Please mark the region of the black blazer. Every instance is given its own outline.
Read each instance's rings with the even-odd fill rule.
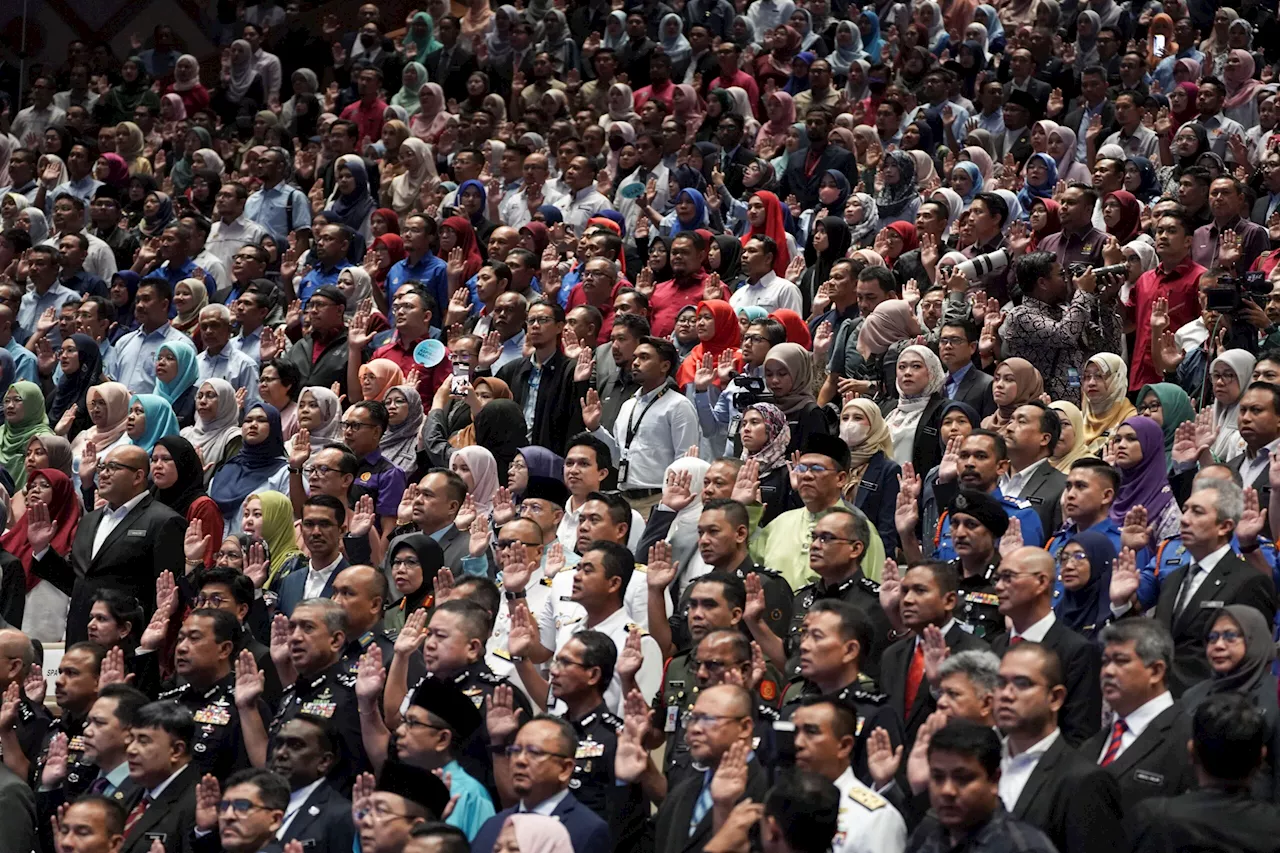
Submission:
[[[700,794],[704,779],[702,775],[698,774],[681,783],[671,790],[657,812],[654,850],[664,853],[699,853],[713,835],[713,810],[708,810],[691,837],[688,830],[692,819],[695,804]],[[752,759],[748,765],[748,776],[745,797],[760,803],[769,787],[767,775],[756,760]],[[477,846],[473,844],[473,853],[479,853]]]
[[[828,169],[836,169],[847,175],[856,175],[858,167],[855,159],[851,153],[840,145],[829,145],[821,154],[817,165],[809,175],[806,174],[804,157],[793,158],[784,172],[778,192],[778,197],[785,203],[788,196],[794,194],[799,201],[802,209],[810,209],[818,205],[818,191],[821,179]]]
[[[915,650],[916,636],[910,635],[894,643],[886,649],[882,657],[879,684],[884,693],[888,694],[890,706],[904,722],[904,740],[909,750],[920,727],[931,713],[938,707],[926,680],[922,682],[911,708],[905,708],[906,684],[911,662]],[[991,650],[986,642],[966,631],[957,623],[944,636],[948,649],[955,653],[972,650]]]
[[[1011,812],[1013,818],[1033,825],[1049,836],[1060,853],[1091,853],[1125,849],[1126,833],[1123,822],[1119,787],[1115,779],[1093,761],[1071,749],[1060,737],[1038,761]]]
[[[1247,791],[1231,791],[1220,788],[1192,790],[1175,798],[1150,799],[1140,804],[1132,818],[1133,853],[1165,853],[1173,851],[1274,851],[1280,839],[1280,816],[1274,804],[1253,799]]]
[[[570,791],[550,814],[559,821],[569,833],[574,851],[591,851],[595,853],[603,853],[613,848],[608,824],[593,811],[578,800]],[[499,834],[508,817],[519,810],[517,805],[496,813],[481,826],[472,842],[471,850],[475,853],[490,853]]]
[[[725,173],[725,187],[736,198],[743,196],[745,188],[743,182],[746,166],[755,161],[755,154],[749,150],[745,144],[740,144],[732,156],[728,159],[727,168],[723,169]]]
[[[480,69],[475,57],[460,41],[453,48],[447,65],[443,62],[444,54],[443,47],[426,55],[422,61],[427,70],[429,80],[438,82],[444,90],[446,99],[454,99],[460,102],[467,97],[466,84],[470,74]]]
[[[980,417],[984,419],[994,413],[997,407],[994,401],[992,389],[993,379],[991,375],[984,372],[977,366],[973,365],[968,369],[958,385],[954,401],[965,403],[977,411]]]
[[[1003,161],[1004,156],[1011,152],[1018,163],[1024,163],[1030,156],[1032,152],[1030,141],[1030,125],[1022,131],[1009,151],[1004,150],[1005,134],[1000,134],[995,137],[994,144],[998,160]]]
[[[1041,526],[1047,541],[1062,525],[1062,515],[1060,501],[1066,482],[1066,475],[1054,468],[1047,459],[1037,467],[1021,491],[1019,499],[1029,502],[1040,518]]]
[[[156,581],[163,571],[179,569],[183,563],[183,542],[187,521],[168,507],[147,495],[114,528],[103,543],[96,556],[92,556],[94,538],[105,509],[94,510],[82,518],[73,541],[71,553],[66,560],[50,548],[43,558],[32,562],[34,572],[70,594],[66,640],[68,644],[85,640],[88,620],[94,594],[101,589],[115,589],[134,596],[149,615],[155,608]]]
[[[1243,484],[1247,488],[1252,488],[1258,493],[1259,507],[1265,507],[1269,505],[1271,493],[1271,489],[1269,477],[1269,466],[1264,465],[1253,482]],[[1226,466],[1236,473],[1240,473],[1241,466],[1246,460],[1245,454],[1241,454],[1225,462]]]
[[[314,790],[300,808],[279,842],[283,844],[294,839],[301,840],[309,853],[350,853],[355,832],[351,812],[351,803],[343,797],[326,781]]]
[[[1118,782],[1124,813],[1130,814],[1139,801],[1155,796],[1176,796],[1194,787],[1196,783],[1185,746],[1190,738],[1190,720],[1180,703],[1176,702],[1152,720],[1134,742],[1104,769]],[[1082,743],[1079,749],[1081,756],[1098,761],[1111,740],[1111,729],[1105,726],[1098,734]]]
[[[922,477],[941,462],[942,451],[938,429],[942,407],[950,401],[940,390],[930,398],[918,423],[913,442],[912,463],[917,474]],[[887,399],[880,404],[882,415],[887,417],[897,406],[899,400],[895,397]]]
[[[1227,553],[1203,581],[1180,614],[1175,616],[1174,609],[1188,566],[1181,567],[1168,576],[1161,585],[1154,618],[1171,630],[1174,640],[1174,658],[1169,680],[1170,691],[1179,698],[1191,685],[1211,677],[1212,671],[1206,657],[1205,636],[1220,607],[1232,604],[1244,604],[1256,608],[1270,624],[1274,621],[1276,592],[1272,578],[1259,572],[1233,553]]]
[[[900,466],[881,451],[877,451],[870,459],[854,496],[854,505],[864,513],[881,536],[886,554],[891,555],[896,552],[898,545],[898,535],[894,521],[899,485]]]
[[[557,351],[543,366],[536,401],[531,443],[543,446],[560,455],[565,454],[570,437],[583,429],[579,400],[586,392],[587,383],[583,383],[582,394],[577,393],[574,381],[575,362]],[[531,357],[526,356],[505,364],[496,374],[497,378],[505,381],[512,390],[515,401],[523,410],[529,390],[528,380],[533,368]]]
[[[1255,201],[1251,213],[1251,219],[1254,223],[1267,228],[1267,212],[1270,205],[1270,201],[1269,194],[1264,194]]]
[[[153,839],[160,838],[167,853],[188,853],[191,848],[192,834],[195,827],[195,789],[201,773],[195,764],[191,762],[176,778],[172,780],[148,807],[125,838],[121,853],[149,853]],[[145,789],[137,788],[123,803],[127,815],[145,795]]]
[[[1059,713],[1059,723],[1064,739],[1071,745],[1077,745],[1098,732],[1101,725],[1102,699],[1100,686],[1101,648],[1070,629],[1056,619],[1044,636],[1042,645],[1052,649],[1058,654],[1063,667],[1067,692],[1066,700]],[[1009,647],[1010,633],[1003,633],[992,642],[992,651],[1002,657]]]
[[[1115,123],[1114,104],[1108,98],[1103,104],[1100,114],[1102,121],[1102,130],[1098,140],[1104,139],[1119,128]],[[1082,98],[1071,111],[1067,112],[1065,118],[1060,124],[1077,133],[1084,116],[1084,106]]]

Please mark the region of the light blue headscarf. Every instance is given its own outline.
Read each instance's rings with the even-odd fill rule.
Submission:
[[[978,166],[970,161],[960,161],[956,163],[956,168],[962,169],[968,174],[972,181],[972,189],[961,197],[966,209],[978,192],[983,191],[984,181],[981,172]]]
[[[198,380],[197,354],[193,345],[185,340],[175,340],[162,343],[157,351],[157,357],[160,351],[167,351],[176,359],[178,366],[178,373],[171,382],[164,382],[157,379],[156,386],[156,394],[171,405]]]
[[[1022,205],[1015,194],[1011,191],[1003,189],[999,189],[995,191],[1008,205],[1009,215],[1002,225],[1002,232],[1007,232],[1011,226],[1016,221],[1026,221],[1029,217],[1029,213]]]
[[[133,396],[130,402],[130,408],[135,403],[141,403],[145,416],[145,432],[142,438],[137,440],[129,437],[129,443],[141,448],[150,454],[155,444],[160,438],[179,435],[180,431],[178,422],[170,404],[166,399],[156,394],[139,394]]]
[[[870,9],[862,10],[860,17],[866,17],[870,24],[870,33],[862,39],[863,49],[871,63],[878,63],[881,59],[881,54],[884,43],[881,34],[881,26],[878,14]]]
[[[1050,155],[1043,153],[1036,153],[1028,161],[1039,159],[1047,168],[1047,177],[1045,182],[1037,186],[1032,186],[1029,182],[1025,182],[1023,188],[1018,192],[1017,197],[1024,210],[1029,211],[1034,200],[1038,198],[1051,198],[1058,181],[1058,175],[1056,163]]]
[[[686,225],[682,223],[677,213],[671,230],[672,235],[685,231],[692,231],[707,227],[709,219],[708,208],[703,194],[694,188],[685,188],[680,190],[674,201],[678,202],[682,196],[688,196],[695,206],[696,213],[694,222]]]

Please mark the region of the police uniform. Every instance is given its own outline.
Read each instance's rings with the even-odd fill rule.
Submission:
[[[851,707],[856,713],[855,746],[851,760],[854,774],[867,784],[871,784],[871,778],[867,765],[867,740],[876,728],[885,728],[894,749],[903,743],[903,723],[890,704],[888,695],[880,692],[875,681],[862,672],[856,681],[826,697]],[[795,759],[793,714],[804,698],[822,695],[817,687],[803,678],[797,678],[788,683],[779,720],[775,725],[775,740],[779,765],[792,765]]]
[[[339,738],[341,754],[331,779],[339,789],[349,786],[355,775],[368,769],[369,763],[363,747],[356,696],[354,690],[355,678],[347,674],[340,661],[322,671],[306,677],[300,676],[296,682],[285,689],[280,706],[269,728],[269,753],[275,748],[274,740],[283,725],[300,714],[309,714],[329,720]]]
[[[44,707],[31,702],[24,693],[20,692],[18,712],[14,731],[23,753],[32,767],[36,764],[46,740],[46,734],[53,718]],[[0,755],[4,751],[0,747]]]
[[[604,702],[577,722],[565,717],[578,735],[574,772],[568,786],[576,798],[608,823],[614,840],[614,852],[634,850],[639,846],[647,814],[647,805],[638,784],[616,785],[614,770],[618,733],[623,727],[623,719],[611,713]]]
[[[250,766],[234,695],[235,674],[230,674],[206,689],[197,688],[188,682],[162,691],[158,698],[162,700],[174,700],[191,711],[196,725],[195,739],[191,747],[192,759],[202,770],[224,780],[233,772]],[[265,720],[270,710],[260,699],[259,712]]]
[[[794,598],[790,585],[780,573],[759,565],[749,557],[731,573],[745,582],[747,575],[754,573],[759,577],[765,597],[766,607],[765,621],[773,632],[781,637],[791,624]],[[693,643],[687,627],[687,615],[692,587],[699,581],[696,577],[686,586],[673,614],[668,621],[674,647],[678,649],[689,648]]]
[[[857,779],[851,769],[847,769],[834,783],[840,795],[837,829],[830,848],[835,853],[883,853],[887,851],[901,851],[905,847],[907,835],[905,822],[902,816],[888,801]]]
[[[85,746],[83,732],[87,722],[87,717],[77,718],[65,711],[61,716],[53,718],[48,726],[41,751],[37,759],[33,763],[32,778],[38,787],[46,763],[49,745],[55,735],[61,733],[67,736],[67,772],[63,785],[69,802],[82,794],[87,792],[98,774],[98,767],[84,758]]]
[[[995,589],[995,575],[999,566],[1000,559],[998,551],[992,554],[992,560],[980,573],[966,577],[959,558],[952,559],[949,565],[956,571],[959,578],[957,607],[953,615],[964,630],[989,642],[996,636],[1005,631],[1005,621],[998,608],[998,599]]]
[[[340,662],[344,668],[344,672],[353,677],[358,674],[359,659],[368,650],[371,645],[377,645],[381,652],[384,669],[389,668],[394,652],[394,634],[390,634],[378,626],[367,631],[358,638],[349,640],[344,648]]]
[[[988,495],[1000,502],[1008,518],[1015,518],[1019,519],[1023,544],[1040,547],[1046,540],[1040,518],[1033,506],[1028,501],[1002,496],[998,489]],[[952,560],[957,556],[952,542],[950,522],[951,511],[947,510],[941,517],[935,537],[935,559],[946,561]],[[961,500],[963,496],[957,496],[956,500]]]
[[[879,584],[864,575],[860,569],[851,576],[831,587],[820,579],[801,588],[795,593],[790,630],[785,640],[785,646],[788,657],[785,676],[792,679],[799,677],[800,638],[804,620],[814,602],[826,599],[836,599],[856,605],[868,617],[872,636],[870,648],[863,650],[860,657],[860,668],[874,679],[878,674],[881,655],[890,643],[891,626],[879,602]]]

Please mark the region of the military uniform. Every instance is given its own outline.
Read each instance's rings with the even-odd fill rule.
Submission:
[[[749,557],[731,573],[745,582],[747,575],[753,573],[758,575],[765,595],[766,607],[766,622],[774,633],[781,637],[791,624],[793,607],[793,593],[787,580],[779,573],[759,565]],[[692,647],[692,639],[688,631],[687,616],[692,587],[697,582],[696,578],[686,586],[673,614],[668,621],[674,648],[683,649]]]
[[[862,670],[873,678],[878,676],[881,655],[891,642],[892,628],[879,603],[879,584],[868,578],[859,569],[851,576],[831,587],[820,579],[801,588],[795,592],[790,629],[784,643],[788,657],[785,677],[793,679],[799,677],[799,648],[804,619],[815,602],[826,599],[838,599],[858,606],[868,618],[872,635],[871,647],[862,651],[860,663]]]
[[[38,788],[47,759],[49,743],[56,734],[65,734],[68,740],[67,749],[67,773],[63,784],[66,791],[68,803],[87,791],[98,774],[98,767],[85,759],[83,754],[85,747],[83,732],[87,722],[87,717],[78,718],[64,712],[62,716],[53,718],[49,723],[39,756],[32,764],[31,778]]]
[[[862,672],[856,681],[836,691],[828,697],[854,709],[856,713],[855,745],[852,760],[853,773],[866,784],[873,784],[867,765],[867,741],[875,728],[885,728],[894,749],[903,743],[903,723],[890,705],[888,695],[881,692],[873,679]],[[793,714],[804,698],[822,695],[817,687],[803,678],[797,678],[788,683],[779,720],[775,725],[778,765],[793,765],[795,759]]]
[[[34,769],[46,740],[46,734],[53,718],[45,708],[30,701],[25,694],[20,691],[18,713],[15,725],[15,734],[24,755]],[[19,688],[23,687],[19,682]]]
[[[983,571],[972,576],[965,576],[960,560],[956,558],[949,562],[960,578],[958,586],[958,600],[954,616],[963,629],[988,642],[1005,631],[1005,619],[999,612],[994,578],[999,566],[1000,559],[998,551],[993,553],[992,560]]]
[[[357,675],[360,657],[369,649],[370,645],[377,645],[381,652],[384,670],[389,668],[394,652],[395,637],[384,630],[379,625],[372,629],[367,631],[358,638],[349,640],[344,648],[340,662],[344,668],[344,672],[353,677]]]
[[[196,725],[196,734],[191,749],[192,760],[205,771],[224,781],[233,772],[250,766],[234,695],[235,674],[231,673],[206,689],[195,688],[190,682],[175,686],[161,692],[159,698],[174,700],[191,711]],[[266,702],[259,700],[259,712],[265,720],[270,713]]]
[[[285,689],[279,708],[269,727],[269,753],[275,748],[274,740],[283,725],[301,713],[329,719],[340,742],[341,755],[336,765],[332,780],[339,789],[349,786],[355,775],[369,769],[369,763],[363,747],[356,696],[354,690],[355,678],[347,674],[340,661],[322,671],[306,677],[300,675],[297,681]]]
[[[608,823],[614,840],[614,852],[637,850],[643,835],[648,806],[638,785],[619,785],[615,783],[614,767],[618,733],[623,727],[623,719],[610,713],[604,702],[577,722],[565,717],[578,735],[574,773],[568,785],[574,796]]]
[[[904,850],[907,834],[904,818],[888,801],[862,782],[848,768],[834,783],[840,795],[837,831],[831,846],[832,853],[879,853]]]

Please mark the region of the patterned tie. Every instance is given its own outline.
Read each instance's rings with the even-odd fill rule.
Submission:
[[[106,776],[98,776],[93,782],[90,787],[90,792],[94,794],[103,794],[106,790],[110,783]]]
[[[1112,763],[1118,756],[1120,751],[1123,734],[1127,731],[1127,726],[1122,718],[1118,718],[1113,725],[1112,735],[1105,754],[1100,762],[1100,766],[1105,767]]]
[[[907,675],[904,713],[909,716],[919,691],[925,671],[923,647],[922,642],[916,642],[914,652]]]
[[[145,794],[131,811],[127,817],[124,829],[124,837],[128,838],[131,831],[135,825],[143,816],[151,801],[149,794]]]
[[[709,780],[703,787],[698,798],[695,803],[690,822],[688,836],[691,837],[696,833],[698,827],[702,820],[710,811],[713,805]]]
[[[1191,595],[1192,585],[1194,577],[1202,570],[1198,563],[1193,563],[1188,568],[1185,576],[1179,590],[1178,597],[1175,604],[1174,614],[1175,618],[1179,617],[1189,602]]]

